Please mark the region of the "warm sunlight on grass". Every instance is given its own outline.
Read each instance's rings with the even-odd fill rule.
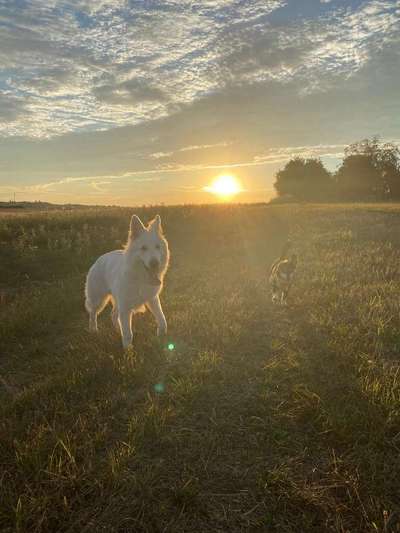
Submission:
[[[230,200],[235,196],[242,191],[242,187],[236,177],[232,175],[221,175],[214,180],[209,186],[204,187],[204,190],[213,194],[223,200]]]

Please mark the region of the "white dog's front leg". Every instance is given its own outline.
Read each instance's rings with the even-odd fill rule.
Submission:
[[[157,295],[155,298],[147,302],[147,306],[155,318],[158,326],[157,331],[158,336],[167,334],[167,323],[162,309],[160,300]]]
[[[123,347],[125,349],[129,348],[132,344],[132,338],[131,315],[131,310],[127,311],[119,312],[118,319],[121,331]]]

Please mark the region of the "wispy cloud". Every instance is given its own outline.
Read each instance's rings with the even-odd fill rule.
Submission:
[[[228,147],[231,143],[226,141],[222,141],[222,142],[211,144],[194,145],[186,146],[178,148],[174,151],[166,152],[156,152],[149,155],[149,158],[154,159],[161,159],[170,158],[177,154],[187,152],[193,152],[201,150],[206,150],[212,148]]]
[[[255,158],[255,162],[260,163],[275,163],[284,162],[296,157],[305,158],[333,158],[337,159],[343,157],[346,144],[339,144],[337,145],[322,145],[308,146],[284,147],[277,149],[270,149],[261,155],[257,155]]]
[[[24,189],[18,188],[18,190],[27,192],[30,191],[41,192],[51,190],[53,193],[54,188],[64,185],[68,185],[83,182],[90,184],[94,189],[99,186],[107,184],[111,184],[114,180],[120,180],[134,178],[134,183],[152,182],[161,180],[159,177],[141,177],[137,178],[136,176],[141,175],[141,176],[151,174],[160,174],[160,170],[150,170],[148,171],[134,172],[118,175],[98,176],[100,177],[92,176],[68,177],[58,180],[45,183],[41,183],[25,187]]]

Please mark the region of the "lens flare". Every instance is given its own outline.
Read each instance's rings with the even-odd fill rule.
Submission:
[[[163,383],[158,383],[154,385],[154,390],[155,392],[160,394],[164,392],[165,391],[165,387]]]
[[[173,351],[175,348],[175,347],[174,343],[169,343],[167,347],[169,351]]]

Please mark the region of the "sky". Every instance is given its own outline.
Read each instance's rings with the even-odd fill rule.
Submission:
[[[331,171],[339,164],[346,144],[377,134],[387,141],[400,141],[400,0],[0,0],[0,200],[16,199],[71,203],[128,205],[193,203],[213,201],[204,187],[220,174],[235,174],[244,188],[237,199],[241,201],[268,201],[273,195],[274,174],[292,157],[320,157]]]

